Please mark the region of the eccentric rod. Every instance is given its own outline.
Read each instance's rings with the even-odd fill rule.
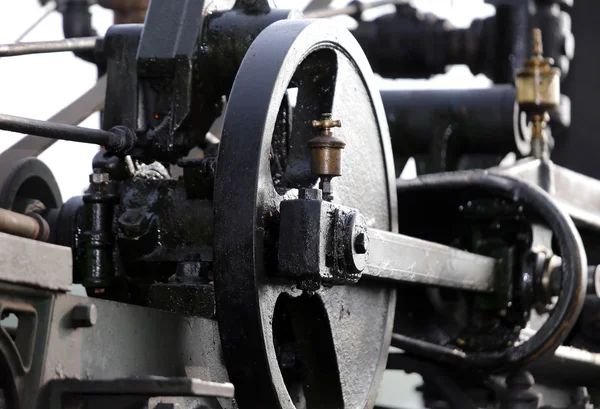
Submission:
[[[80,38],[74,38],[54,41],[32,42],[23,42],[11,44],[6,44],[0,45],[0,57],[17,56],[22,55],[74,51],[87,51],[94,50],[97,41],[100,37],[84,37]]]
[[[387,5],[403,4],[408,2],[408,0],[379,0],[366,3],[355,1],[344,7],[340,8],[326,8],[305,13],[305,17],[310,19],[317,18],[324,18],[333,17],[341,15],[354,15],[363,11]]]
[[[71,125],[57,123],[26,118],[4,114],[0,114],[0,130],[33,135],[48,138],[100,145],[115,153],[127,153],[132,147],[135,142],[135,134],[129,129],[122,126],[117,126],[108,131],[87,128]]]

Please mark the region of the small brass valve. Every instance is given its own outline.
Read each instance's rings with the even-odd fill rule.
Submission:
[[[549,150],[546,131],[546,125],[549,120],[549,112],[554,110],[560,104],[560,79],[561,73],[560,69],[553,67],[553,60],[543,57],[542,35],[540,29],[533,29],[533,56],[526,61],[523,68],[516,72],[516,87],[517,101],[522,111],[526,113],[532,124],[532,155],[537,158],[544,158],[549,156]]]
[[[311,150],[311,165],[312,173],[319,176],[321,180],[320,184],[325,200],[331,200],[332,196],[331,181],[333,177],[342,176],[342,171],[341,156],[346,144],[342,139],[333,135],[332,128],[341,127],[341,121],[337,120],[332,120],[332,114],[325,112],[320,120],[316,120],[312,122],[313,127],[321,129],[320,135],[309,140],[308,145]]]

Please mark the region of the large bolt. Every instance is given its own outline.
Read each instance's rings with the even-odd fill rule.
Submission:
[[[137,237],[143,234],[146,230],[148,226],[148,219],[145,213],[141,211],[137,210],[132,210],[130,209],[123,213],[119,218],[118,222],[121,229],[126,236],[131,237]]]
[[[365,254],[368,252],[370,240],[367,234],[363,232],[362,232],[358,234],[357,235],[354,242],[354,248],[357,254]]]
[[[95,325],[97,321],[97,310],[94,304],[83,304],[83,303],[75,306],[71,312],[71,317],[72,323],[75,328],[87,327],[91,327]]]

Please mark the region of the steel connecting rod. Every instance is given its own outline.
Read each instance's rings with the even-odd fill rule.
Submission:
[[[361,276],[372,278],[431,285],[482,292],[493,292],[496,276],[500,270],[500,264],[496,259],[467,252],[443,245],[403,235],[375,229],[368,229],[369,242],[367,267]]]

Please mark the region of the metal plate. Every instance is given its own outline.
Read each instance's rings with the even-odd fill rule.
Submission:
[[[0,281],[45,289],[63,291],[70,291],[72,282],[72,256],[70,248],[53,245],[41,242],[0,233]]]
[[[393,163],[388,130],[380,96],[371,83],[371,70],[358,44],[348,32],[325,21],[304,21],[277,22],[262,32],[246,55],[231,91],[220,148],[215,187],[215,275],[217,310],[226,363],[241,407],[335,407],[358,408],[373,406],[390,341],[390,329],[396,293],[379,283],[323,288],[302,294],[295,284],[274,278],[279,202],[296,196],[292,188],[313,186],[317,181],[310,173],[310,156],[306,143],[316,134],[309,122],[329,111],[344,124],[340,132],[347,144],[343,154],[343,176],[333,180],[334,201],[361,210],[370,227],[394,231],[397,221]],[[286,90],[293,87],[299,88],[288,145],[287,167],[282,184],[288,191],[277,193],[270,170],[271,144]],[[285,363],[282,357],[283,333],[293,332],[297,348],[293,357],[304,364],[303,378],[296,382],[283,373],[279,366],[297,365],[297,361]],[[296,393],[294,388],[303,389],[303,393]]]

